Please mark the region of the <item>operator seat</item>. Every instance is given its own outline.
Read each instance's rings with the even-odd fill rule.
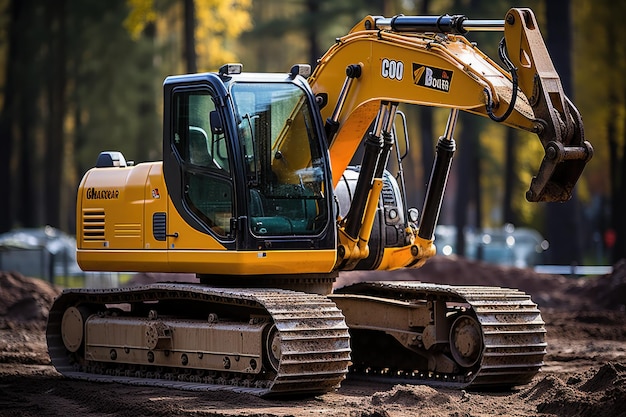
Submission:
[[[189,126],[189,135],[188,139],[189,145],[189,162],[195,165],[204,166],[210,166],[213,164],[213,160],[208,150],[208,137],[206,131],[199,127],[193,126]]]

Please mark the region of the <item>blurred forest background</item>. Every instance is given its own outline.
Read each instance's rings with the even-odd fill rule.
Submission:
[[[530,204],[523,196],[544,154],[536,137],[520,133],[475,116],[462,115],[456,133],[458,150],[440,222],[463,228],[499,227],[506,223],[538,229],[551,244],[548,262],[562,264],[606,264],[626,256],[626,76],[626,32],[618,28],[615,17],[626,15],[626,2],[573,0],[536,0],[522,2],[487,0],[220,0],[0,0],[0,233],[16,227],[54,226],[72,234],[75,228],[75,193],[81,177],[93,165],[100,150],[118,150],[135,162],[161,159],[162,81],[169,74],[215,70],[225,62],[242,62],[246,71],[288,71],[293,63],[307,62],[313,64],[332,43],[366,15],[427,14],[464,14],[473,19],[503,19],[510,6],[533,8],[566,91],[582,114],[588,139],[595,147],[595,155],[583,174],[572,201],[562,204]],[[409,189],[409,205],[421,208],[432,160],[435,140],[443,132],[448,111],[428,108],[403,108],[409,119],[409,134],[413,143],[404,169],[409,183],[421,186]],[[501,33],[473,33],[468,37],[498,62],[496,51]]]

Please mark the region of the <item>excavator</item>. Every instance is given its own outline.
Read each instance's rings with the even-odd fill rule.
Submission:
[[[434,235],[456,145],[453,135],[460,110],[537,135],[546,152],[525,196],[529,202],[567,201],[594,149],[585,139],[580,113],[565,95],[531,9],[512,8],[502,20],[472,20],[463,15],[366,17],[322,55],[313,73],[309,65],[294,65],[288,73],[245,73],[241,64],[225,64],[218,72],[169,76],[164,80],[163,161],[134,164],[117,151],[103,151],[79,184],[77,203],[77,258],[83,270],[194,273],[195,282],[160,282],[133,287],[64,290],[51,307],[47,329],[49,353],[56,369],[67,378],[200,390],[229,390],[262,396],[317,395],[336,389],[347,376],[459,388],[507,389],[528,383],[541,369],[546,351],[545,324],[530,296],[516,289],[391,281],[363,282],[332,290],[340,271],[418,268],[436,254]],[[409,145],[402,105],[431,106],[450,110],[444,132],[439,138],[422,209],[407,208],[401,149]],[[503,31],[499,48],[500,66],[466,38],[471,31]]]

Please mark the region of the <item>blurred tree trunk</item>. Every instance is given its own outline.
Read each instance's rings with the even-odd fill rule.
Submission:
[[[44,187],[45,205],[44,218],[45,224],[67,230],[67,217],[61,213],[65,190],[63,173],[65,148],[64,137],[64,127],[66,100],[66,29],[65,0],[58,0],[54,2],[46,3],[46,22],[49,35],[48,40],[48,67],[46,89],[48,118],[44,159]]]
[[[611,262],[614,263],[621,259],[626,258],[626,219],[625,215],[626,211],[626,129],[622,131],[623,138],[622,155],[619,155],[619,145],[618,134],[620,121],[618,116],[620,101],[617,96],[617,92],[612,91],[610,95],[609,104],[610,112],[611,116],[607,124],[607,131],[609,146],[609,161],[611,201],[611,228],[614,233],[615,238],[611,252]],[[612,44],[610,48],[615,47],[615,37],[609,37],[609,42]],[[626,97],[626,91],[624,91],[624,97]]]
[[[431,107],[421,106],[419,109],[418,119],[421,141],[421,163],[424,181],[424,183],[428,181],[434,160],[434,142],[435,136],[433,124],[433,111]],[[421,202],[425,198],[426,186],[424,189],[420,190],[421,194],[420,196]]]
[[[460,133],[456,135],[458,137],[456,158],[458,162],[457,171],[457,191],[454,212],[454,221],[457,231],[455,246],[457,255],[467,256],[464,232],[469,224],[478,229],[481,225],[479,216],[481,212],[480,207],[480,154],[479,150],[480,144],[478,135],[480,123],[476,116],[462,113],[459,118],[462,122]]]
[[[620,113],[620,107],[624,106],[623,100],[626,96],[626,90],[622,92],[621,100],[618,91],[613,87],[609,93],[608,105],[609,115],[607,123],[607,132],[609,153],[610,199],[611,215],[609,228],[615,237],[612,248],[609,247],[612,264],[626,257],[626,218],[624,214],[626,210],[626,129],[622,129],[622,154],[620,159],[619,151]],[[619,37],[615,25],[607,25],[607,34],[608,50],[611,55],[608,59],[615,59],[615,51],[620,50]],[[617,85],[618,81],[614,78],[608,83],[612,86]],[[612,71],[612,75],[616,77],[623,76],[617,71]]]
[[[9,19],[6,79],[4,90],[3,108],[0,117],[0,143],[2,147],[0,154],[0,169],[2,173],[0,184],[0,192],[4,202],[0,206],[0,232],[7,231],[17,226],[32,227],[39,225],[42,219],[37,214],[43,212],[44,197],[40,194],[44,189],[36,182],[37,172],[42,169],[36,157],[41,153],[36,139],[36,130],[42,120],[37,100],[40,94],[41,65],[37,64],[40,54],[40,27],[38,27],[40,6],[35,2],[27,0],[14,0],[8,4]]]
[[[626,258],[626,132],[623,132],[622,145],[621,169],[618,175],[613,179],[619,184],[616,188],[616,192],[613,196],[613,206],[612,211],[613,223],[616,233],[615,245],[612,252],[612,258],[613,264],[619,260]]]
[[[25,100],[24,95],[33,93],[33,98],[37,93],[34,88],[27,88],[22,93],[22,99],[17,101],[19,110],[13,135],[13,139],[19,144],[16,168],[9,180],[15,187],[13,194],[15,198],[15,212],[12,219],[12,226],[35,227],[41,224],[40,211],[36,209],[44,203],[40,191],[42,187],[37,180],[40,167],[35,139],[35,130],[32,124],[32,119],[26,116],[36,112],[31,100]],[[40,198],[35,197],[39,194]]]
[[[4,90],[3,106],[0,112],[0,146],[2,150],[0,154],[0,179],[0,194],[4,203],[0,204],[0,233],[8,231],[13,227],[15,212],[12,182],[13,161],[14,139],[12,132],[12,122],[15,116],[14,102],[16,94],[16,78],[19,72],[13,63],[18,62],[20,50],[18,43],[19,27],[14,23],[19,20],[23,10],[23,2],[19,0],[11,0],[7,9],[9,13],[9,25],[7,33],[7,41],[6,78]]]
[[[505,145],[505,173],[504,186],[503,209],[503,219],[504,223],[517,224],[517,219],[513,207],[513,199],[516,181],[515,182],[516,164],[515,152],[516,144],[516,135],[513,129],[509,128],[506,132]]]
[[[312,69],[315,69],[318,60],[322,54],[319,43],[318,28],[318,24],[309,24],[306,29],[309,48],[309,62]],[[313,18],[313,23],[317,20],[320,10],[319,0],[306,0],[306,6],[308,15]]]
[[[482,154],[480,138],[481,125],[483,121],[474,116],[470,125],[472,129],[470,133],[472,144],[472,177],[473,183],[472,196],[475,204],[474,223],[476,230],[480,232],[483,225],[482,221],[483,217],[483,191],[481,182],[482,174],[481,164]],[[483,244],[478,244],[477,248],[476,257],[477,259],[482,260],[484,257]]]
[[[578,264],[582,262],[582,247],[581,237],[582,221],[577,193],[575,188],[571,200],[562,204],[552,203],[547,205],[546,218],[547,223],[546,228],[547,239],[550,243],[549,262],[556,264]],[[546,2],[547,28],[547,45],[556,69],[559,74],[565,92],[571,99],[573,90],[572,69],[572,25],[570,0],[551,0]]]
[[[467,251],[464,233],[467,226],[467,212],[469,207],[470,195],[470,185],[466,180],[470,180],[468,174],[470,170],[470,149],[471,144],[465,133],[465,126],[463,126],[462,134],[458,136],[460,140],[457,144],[456,165],[457,163],[457,190],[454,209],[454,223],[456,230],[455,253],[461,256],[466,256]]]
[[[189,73],[197,73],[197,62],[195,48],[195,9],[194,0],[184,0],[184,58],[186,65],[186,71]]]
[[[155,53],[154,48],[154,44],[156,36],[156,26],[154,22],[150,22],[145,27],[143,31],[143,36],[148,39],[151,46],[149,50],[149,56],[145,59],[141,61],[141,72],[146,75],[140,79],[138,87],[143,91],[148,91],[153,94],[147,94],[140,99],[138,103],[138,114],[141,121],[141,130],[145,136],[145,141],[139,140],[136,144],[135,156],[145,155],[146,141],[162,146],[162,138],[159,127],[152,122],[154,115],[158,113],[154,99],[157,93],[155,90],[153,81],[156,77],[152,59],[150,59]],[[137,160],[134,162],[142,162]]]

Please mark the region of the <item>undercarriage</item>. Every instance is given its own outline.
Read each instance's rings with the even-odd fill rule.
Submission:
[[[521,291],[492,287],[458,287],[408,282],[357,283],[329,296],[277,289],[218,288],[200,284],[165,283],[122,289],[96,290],[66,290],[55,303],[50,313],[47,337],[52,362],[63,375],[71,378],[198,390],[232,390],[261,396],[317,395],[337,388],[348,372],[356,378],[382,378],[404,383],[441,385],[454,388],[481,387],[504,389],[529,382],[542,366],[546,348],[544,324],[536,305]]]

